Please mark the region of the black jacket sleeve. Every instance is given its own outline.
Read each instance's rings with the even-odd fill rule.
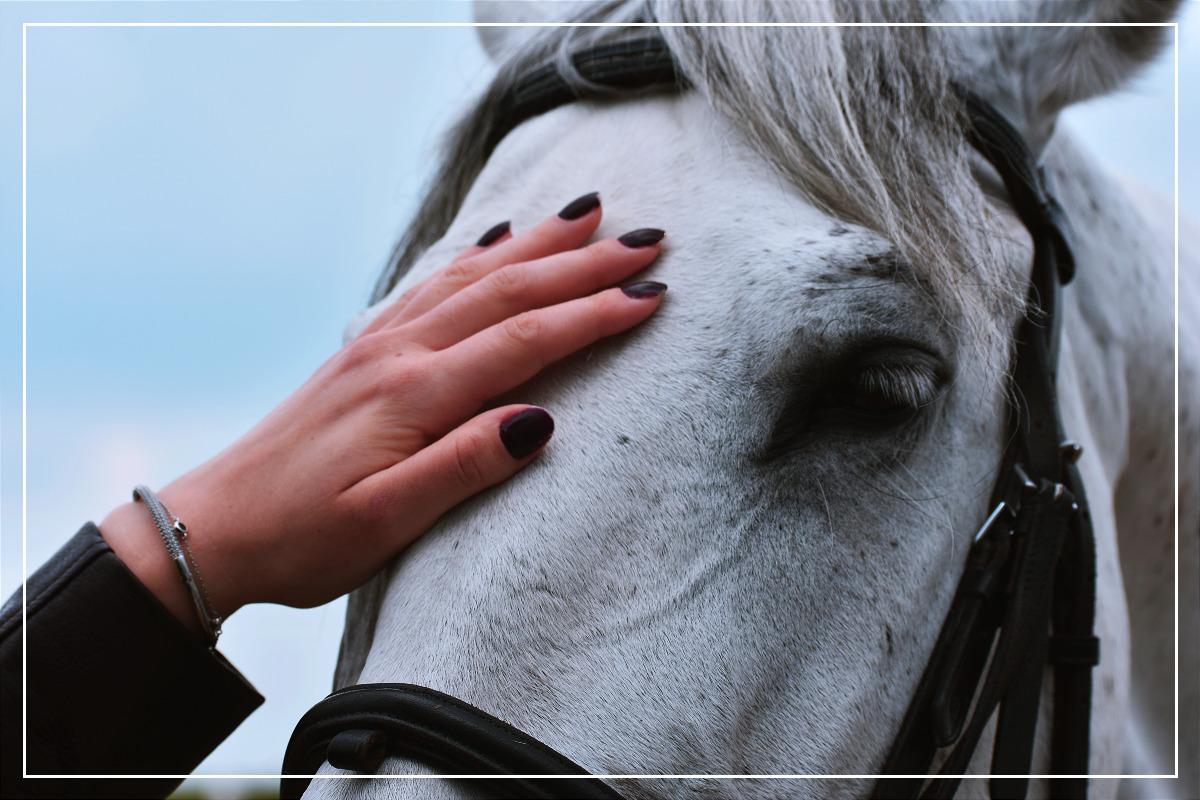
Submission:
[[[166,797],[182,778],[22,778],[22,740],[26,741],[27,775],[187,775],[264,700],[222,655],[202,645],[165,609],[105,543],[95,525],[89,523],[27,581],[25,638],[28,644],[26,682],[22,686],[22,603],[20,590],[0,610],[0,689],[3,699],[0,796],[7,797]],[[27,704],[27,728],[23,725],[22,694]]]

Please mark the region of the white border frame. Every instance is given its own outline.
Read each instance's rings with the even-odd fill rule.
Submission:
[[[1170,28],[1174,30],[1175,102],[1174,156],[1175,160],[1175,337],[1175,773],[1170,775],[1027,775],[1003,776],[1021,778],[1096,778],[1101,781],[1122,778],[1177,778],[1180,767],[1180,488],[1180,329],[1180,33],[1177,22],[1165,23],[624,23],[526,23],[522,28],[563,28],[567,26],[594,28],[802,28]],[[28,484],[26,422],[29,416],[26,395],[26,319],[26,278],[28,243],[26,232],[26,121],[28,32],[30,28],[480,28],[513,28],[507,23],[149,23],[22,23],[20,34],[20,474],[20,531],[22,550],[22,732],[29,730],[29,709],[25,691],[29,652],[26,642],[26,584],[29,580],[28,547]],[[565,778],[561,775],[310,775],[40,775],[28,774],[28,738],[22,740],[22,778],[255,778],[261,780],[310,777],[325,781],[341,778],[421,778],[425,780],[457,780],[461,778]],[[924,778],[929,775],[699,775],[593,775],[608,780],[668,780],[682,778],[717,780],[875,780],[879,777]],[[991,775],[961,775],[962,780],[978,780]]]

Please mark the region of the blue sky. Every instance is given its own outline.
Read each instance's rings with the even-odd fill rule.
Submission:
[[[158,487],[232,442],[309,376],[340,345],[343,326],[362,306],[425,180],[439,132],[487,69],[470,28],[40,28],[27,32],[27,255],[28,560],[36,568],[87,519],[99,520],[140,481]],[[221,648],[269,699],[199,770],[211,773],[276,773],[292,725],[329,690],[345,604],[340,602],[309,612],[265,605],[244,609],[227,625]],[[2,5],[3,98],[3,327],[3,593],[14,591],[21,578],[20,346],[21,252],[20,28],[9,20],[133,20],[169,16],[143,6],[37,6],[19,13]],[[469,5],[411,7],[404,18],[469,19]],[[177,19],[247,19],[225,7],[217,12],[196,6],[168,15]],[[206,782],[206,791],[238,791],[238,784]]]
[[[29,564],[40,564],[87,519],[100,519],[141,481],[157,487],[229,444],[296,387],[339,346],[343,325],[362,306],[430,168],[437,133],[489,73],[470,28],[35,27],[27,31],[27,471]],[[469,4],[442,2],[381,5],[171,4],[0,4],[0,328],[0,511],[4,595],[16,589],[21,576],[21,158],[21,23],[36,21],[468,21]],[[200,770],[211,773],[275,773],[294,721],[329,689],[343,606],[341,602],[309,611],[257,606],[243,611],[229,623],[221,648],[269,700]],[[1103,159],[1171,194],[1174,176],[1172,66],[1170,54],[1122,96],[1070,111],[1067,120]],[[1196,137],[1199,13],[1189,4],[1184,22],[1180,96],[1181,141]],[[1183,149],[1181,203],[1193,215],[1200,213],[1195,149]]]

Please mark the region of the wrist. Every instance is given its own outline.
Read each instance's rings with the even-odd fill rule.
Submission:
[[[213,503],[213,498],[229,498],[235,495],[222,484],[214,482],[203,466],[175,480],[158,491],[159,499],[188,527],[187,541],[209,598],[210,611],[225,620],[246,603],[258,599],[246,596],[244,589],[253,583],[252,576],[240,572],[246,563],[254,561],[245,551],[246,538],[242,533],[242,520],[237,510],[242,504],[233,500],[219,500]]]
[[[233,600],[237,579],[230,575],[222,556],[226,549],[217,533],[229,527],[213,516],[211,504],[195,501],[206,496],[172,484],[164,489],[162,497],[146,487],[138,486],[134,493],[135,501],[114,510],[101,526],[101,534],[117,554],[172,615],[211,647],[220,635],[221,623],[243,604]]]
[[[138,579],[173,616],[200,640],[205,638],[204,630],[188,592],[168,552],[152,517],[144,505],[137,502],[129,502],[113,510],[99,526],[102,537],[114,552]]]

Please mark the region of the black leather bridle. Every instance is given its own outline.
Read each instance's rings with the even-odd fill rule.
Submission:
[[[1045,176],[1021,136],[1001,114],[982,100],[965,92],[969,140],[1001,175],[1014,209],[1034,239],[1034,261],[1025,317],[1019,328],[1011,378],[1014,395],[1008,445],[990,503],[991,513],[975,536],[947,618],[871,795],[881,800],[952,798],[988,721],[999,708],[991,769],[992,798],[1024,798],[1028,781],[1030,771],[1044,671],[1052,665],[1054,701],[1051,740],[1051,773],[1072,777],[1053,779],[1052,796],[1086,798],[1093,668],[1099,661],[1099,642],[1093,633],[1095,601],[1095,544],[1077,462],[1082,449],[1066,439],[1058,410],[1056,375],[1061,326],[1060,289],[1073,278],[1074,266],[1064,214],[1047,188]],[[498,797],[559,798],[621,798],[620,794],[547,745],[483,711],[432,689],[404,684],[366,684],[339,689],[303,715],[289,743],[283,764],[284,775],[312,775],[326,761],[338,768],[372,775],[387,755],[408,757],[452,775],[491,775],[489,789]],[[504,115],[486,136],[488,154],[520,122],[583,97],[619,90],[679,91],[685,85],[663,40],[656,35],[587,50],[572,59],[580,74],[598,88],[594,92],[571,88],[550,64],[530,74],[511,91]],[[283,778],[281,797],[300,797],[310,778]],[[944,761],[932,777],[885,777],[890,775],[927,776],[939,755]]]

